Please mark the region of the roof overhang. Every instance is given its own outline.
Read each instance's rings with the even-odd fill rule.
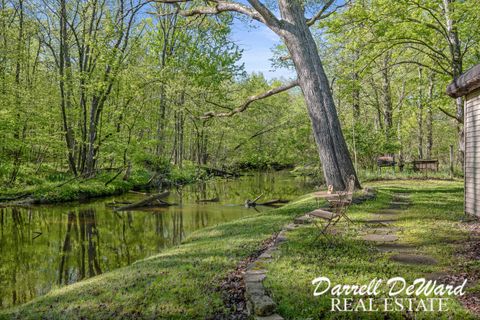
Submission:
[[[450,84],[447,87],[446,93],[450,96],[456,98],[464,96],[480,88],[480,63],[470,69],[466,72],[457,78]]]

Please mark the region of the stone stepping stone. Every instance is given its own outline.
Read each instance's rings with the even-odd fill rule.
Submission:
[[[367,234],[362,237],[362,239],[366,241],[378,243],[393,242],[398,240],[398,236],[389,234]]]
[[[408,253],[415,252],[416,248],[413,246],[408,244],[396,243],[383,243],[385,244],[380,244],[376,245],[376,249],[381,252],[391,252]]]
[[[256,316],[268,316],[273,315],[276,309],[276,305],[275,303],[269,296],[265,295],[253,295],[250,299],[251,307],[253,312],[252,313]]]
[[[287,241],[287,237],[285,236],[285,232],[281,231],[275,239],[274,244],[275,246],[286,241]]]
[[[394,255],[390,257],[390,260],[397,262],[406,264],[419,265],[432,265],[437,264],[437,261],[433,258],[429,256],[417,254],[412,254],[400,253]]]
[[[244,280],[246,283],[251,282],[261,282],[265,279],[266,275],[266,271],[264,270],[249,270],[251,271],[247,271],[244,276]]]
[[[266,259],[271,259],[272,257],[272,252],[274,251],[268,250],[267,250],[261,254],[258,258],[259,259],[268,260]]]
[[[392,220],[396,220],[400,217],[391,214],[387,214],[377,213],[376,214],[372,214],[371,213],[370,218],[375,219],[381,219]]]
[[[434,272],[425,275],[426,280],[433,280],[440,281],[451,275],[447,272]]]
[[[364,223],[377,224],[387,224],[398,221],[398,217],[391,215],[374,214],[369,217],[370,218],[363,220],[358,221]]]
[[[249,299],[254,296],[261,296],[266,294],[265,289],[262,283],[260,282],[247,282],[245,285],[245,296]]]
[[[310,224],[312,223],[312,219],[309,217],[305,215],[305,216],[298,217],[294,219],[294,223],[297,224]]]
[[[299,226],[297,225],[299,224],[291,223],[287,225],[287,227],[286,225],[284,229],[288,231],[290,231],[295,229]]]
[[[399,228],[391,227],[380,227],[376,228],[369,228],[368,231],[369,234],[383,234],[383,235],[387,234],[391,234],[396,232],[399,231]]]

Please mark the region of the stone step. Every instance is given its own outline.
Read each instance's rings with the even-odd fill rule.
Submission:
[[[429,256],[418,254],[408,254],[400,253],[394,255],[390,257],[390,260],[397,262],[406,264],[419,265],[433,265],[437,264],[437,260]]]
[[[362,237],[362,239],[366,241],[378,243],[393,242],[398,240],[399,239],[398,236],[389,234],[367,234]]]
[[[266,275],[266,270],[249,270],[245,273],[244,278],[245,283],[254,282],[261,282],[265,279]]]
[[[289,224],[288,225],[284,227],[284,230],[290,231],[295,229],[299,227],[297,226],[300,224],[291,223]]]
[[[294,223],[297,224],[310,224],[312,223],[312,219],[309,217],[305,215],[305,216],[298,217],[294,219]]]
[[[389,220],[398,220],[400,217],[396,215],[389,214],[385,214],[377,213],[375,214],[371,214],[369,218],[371,218],[373,220],[378,220],[382,219]]]
[[[366,230],[368,234],[391,234],[399,231],[401,229],[394,227],[379,227],[375,228],[369,228]]]
[[[251,314],[255,316],[260,316],[264,317],[266,316],[270,316],[274,314],[276,309],[276,305],[275,303],[269,296],[265,295],[254,295],[252,296],[251,296],[249,301]]]
[[[265,288],[261,282],[247,282],[249,283],[245,283],[245,295],[248,300],[249,300],[254,296],[262,296],[266,294]]]

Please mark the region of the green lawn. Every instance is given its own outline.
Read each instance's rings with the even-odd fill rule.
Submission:
[[[394,253],[379,253],[373,246],[355,238],[366,229],[365,225],[359,224],[350,227],[346,236],[339,238],[334,247],[328,247],[324,238],[312,245],[317,230],[312,226],[306,226],[286,233],[289,241],[282,245],[273,262],[267,265],[268,275],[265,285],[271,292],[274,299],[279,305],[279,313],[287,319],[318,319],[363,318],[367,319],[404,318],[408,316],[404,313],[368,313],[330,312],[332,295],[323,295],[315,298],[312,293],[314,288],[310,281],[322,275],[332,280],[332,287],[336,284],[367,284],[374,278],[387,279],[398,276],[404,277],[408,283],[433,272],[442,272],[455,273],[461,265],[469,267],[471,271],[480,272],[480,261],[463,261],[454,254],[462,245],[462,241],[467,240],[467,233],[462,230],[460,221],[464,218],[463,209],[463,182],[429,181],[390,181],[369,184],[378,188],[378,200],[351,207],[349,214],[354,220],[367,218],[369,214],[378,212],[387,207],[393,193],[409,193],[412,204],[407,210],[401,212],[395,226],[401,227],[404,231],[398,233],[399,242],[412,245],[420,252],[438,260],[438,265],[406,265],[393,262],[387,258]],[[450,312],[434,313],[415,313],[416,319],[457,319],[474,318],[454,299],[448,306]]]
[[[126,318],[203,319],[221,312],[225,312],[220,293],[216,290],[221,280],[240,261],[256,250],[262,242],[298,215],[307,212],[315,207],[315,201],[308,195],[282,208],[254,215],[242,219],[197,231],[180,246],[169,249],[155,256],[137,262],[131,266],[113,271],[51,292],[22,306],[0,311],[0,318],[37,319],[73,319],[77,318],[96,319]],[[389,262],[386,255],[377,253],[368,245],[348,237],[341,240],[335,248],[326,248],[321,241],[312,246],[311,241],[316,233],[312,226],[305,226],[288,233],[289,241],[283,245],[268,268],[266,284],[279,304],[279,313],[289,319],[354,317],[350,314],[329,313],[326,298],[313,298],[311,279],[321,275],[328,276],[335,281],[359,282],[376,277],[388,278],[394,275],[401,275],[410,280],[429,272],[455,269],[460,262],[454,259],[452,253],[468,235],[459,228],[459,222],[462,217],[462,182],[429,181],[425,182],[391,181],[383,183],[372,183],[379,191],[378,200],[351,207],[351,216],[356,219],[387,205],[393,192],[410,192],[414,204],[399,223],[407,229],[400,237],[422,249],[440,261],[437,266],[421,267],[403,266]],[[452,303],[452,312],[444,315],[466,317],[467,313],[456,303]],[[480,269],[479,262],[472,262],[470,267]],[[438,315],[425,314],[421,317],[438,318]],[[356,233],[356,227],[349,230],[353,237]]]

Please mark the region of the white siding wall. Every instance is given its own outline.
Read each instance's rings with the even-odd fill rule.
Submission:
[[[470,214],[480,216],[480,90],[476,90],[466,97],[465,132],[465,211]]]

